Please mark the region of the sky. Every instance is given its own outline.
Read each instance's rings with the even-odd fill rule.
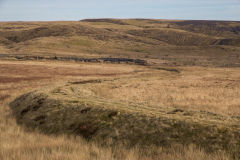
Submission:
[[[143,18],[166,19],[202,20],[229,20],[240,21],[240,0],[0,0],[0,21],[39,21],[78,20],[90,18]]]

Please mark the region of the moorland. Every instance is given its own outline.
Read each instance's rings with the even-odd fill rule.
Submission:
[[[82,21],[68,22],[0,22],[0,29],[0,155],[0,159],[125,159],[197,159],[223,159],[238,159],[240,155],[240,71],[240,22],[222,21],[195,21],[173,20],[139,19],[87,19]]]

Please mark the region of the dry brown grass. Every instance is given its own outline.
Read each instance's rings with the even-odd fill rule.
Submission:
[[[166,88],[162,89],[166,85],[175,87],[179,85],[175,78],[179,76],[164,71],[152,71],[152,74],[158,74],[170,79],[161,80],[161,76],[157,78],[152,78],[149,74],[149,69],[141,68],[135,66],[103,64],[85,64],[50,62],[27,62],[1,61],[0,64],[1,81],[5,83],[0,83],[0,96],[5,98],[0,99],[0,159],[6,160],[25,159],[23,160],[38,159],[36,160],[54,159],[58,160],[63,159],[90,159],[125,159],[132,160],[139,159],[146,160],[150,159],[187,160],[225,160],[230,159],[225,153],[208,154],[201,150],[193,146],[187,147],[173,147],[169,149],[151,147],[145,150],[138,147],[129,150],[119,146],[103,148],[94,143],[87,142],[79,137],[53,136],[49,136],[43,135],[37,132],[28,132],[23,127],[19,127],[12,116],[8,104],[11,101],[17,96],[29,91],[44,87],[51,87],[55,85],[61,85],[66,83],[66,81],[76,81],[88,79],[93,79],[110,78],[105,73],[112,73],[111,78],[122,78],[118,82],[122,89],[115,93],[111,92],[111,98],[116,98],[130,101],[134,100],[147,101],[151,102],[151,97],[143,96],[143,91],[136,86],[131,86],[136,85],[145,86],[144,91],[148,90],[148,77],[150,82],[156,84],[155,87],[151,88],[152,96],[160,90],[165,90],[165,96],[169,96],[173,93]],[[202,80],[195,81],[194,77],[184,80],[180,78],[179,83],[183,83],[184,87],[190,84],[198,85]],[[117,87],[117,84],[109,84],[109,86],[105,86],[101,89],[97,88],[98,93],[104,96],[111,90],[105,88]],[[237,70],[226,71],[220,70],[221,73],[230,73],[232,79],[238,78]],[[185,95],[189,90],[190,93],[186,95],[184,99],[193,93],[194,89],[192,87],[184,92]],[[121,91],[121,95],[127,95],[125,99],[115,96]],[[135,75],[142,77],[134,84],[133,84]],[[206,94],[202,90],[198,91],[198,88],[194,88],[196,92]],[[132,75],[117,75],[120,73],[132,73]],[[143,74],[138,74],[139,69],[145,70]],[[237,90],[239,86],[235,83],[233,90]],[[229,103],[237,103],[235,102],[230,102],[230,98],[225,100]],[[240,92],[236,92],[231,93],[237,96]],[[226,96],[218,99],[228,98],[229,92]],[[184,69],[189,77],[188,69]],[[209,70],[215,73],[219,70]],[[37,77],[45,77],[41,79],[34,79]],[[177,94],[182,94],[181,88]],[[129,93],[126,94],[127,90],[126,87],[129,88]],[[133,92],[137,92],[139,94],[132,95]],[[176,86],[172,83],[175,79]],[[226,81],[225,78],[221,83]],[[167,100],[165,103],[170,104]],[[218,87],[220,91],[221,86]],[[212,80],[210,75],[209,79]],[[156,100],[152,102],[156,103]]]
[[[200,160],[226,160],[231,158],[224,153],[218,153],[208,154],[204,151],[194,146],[188,146],[173,147],[168,149],[151,147],[144,149],[138,147],[128,150],[121,146],[109,147],[102,147],[93,142],[87,142],[81,138],[61,136],[56,137],[43,135],[37,131],[29,132],[24,128],[17,125],[8,105],[13,99],[22,94],[36,89],[62,86],[69,82],[87,81],[93,79],[115,79],[102,84],[86,84],[87,89],[99,96],[114,102],[118,101],[130,104],[138,103],[146,106],[163,107],[173,107],[199,111],[203,110],[231,116],[239,116],[240,112],[239,99],[240,95],[239,68],[214,68],[216,66],[239,66],[239,26],[239,22],[179,21],[157,20],[102,20],[94,22],[14,22],[0,23],[0,53],[11,54],[65,56],[92,57],[126,57],[146,59],[151,62],[161,65],[159,69],[155,69],[131,65],[91,64],[69,62],[31,61],[27,62],[9,61],[0,61],[0,159],[25,159],[101,159],[138,159],[146,160],[150,159],[189,160],[193,159]],[[199,66],[214,66],[212,67],[177,67],[180,73],[162,70],[169,65],[174,66],[180,65]]]
[[[224,66],[239,66],[239,47],[240,43],[239,36],[240,32],[239,28],[240,22],[189,21],[146,20],[96,20],[90,22],[86,21],[74,22],[15,22],[8,23],[4,22],[0,22],[0,52],[9,54],[42,55],[57,55],[85,57],[108,57],[106,56],[118,57],[145,58],[149,60],[157,59],[161,59],[170,64],[186,65],[201,65]]]
[[[233,115],[238,116],[240,113],[240,75],[239,68],[214,68],[192,67],[178,67],[181,73],[177,73],[169,71],[164,71],[148,70],[138,73],[138,75],[130,78],[122,79],[106,84],[97,84],[93,86],[90,86],[96,93],[106,98],[120,100],[127,102],[139,103],[163,107],[174,107],[188,109],[203,110],[216,113]]]

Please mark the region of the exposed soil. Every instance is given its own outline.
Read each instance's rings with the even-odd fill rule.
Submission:
[[[138,59],[124,58],[108,58],[110,57],[104,58],[87,58],[69,57],[51,56],[50,57],[44,56],[46,57],[40,56],[27,56],[9,55],[4,54],[0,56],[0,58],[14,58],[18,60],[51,60],[68,61],[85,62],[89,62],[98,63],[102,62],[107,63],[129,63],[141,65],[147,65],[147,61],[145,60]]]

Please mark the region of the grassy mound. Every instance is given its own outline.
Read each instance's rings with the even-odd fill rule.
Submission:
[[[31,29],[21,31],[23,30],[21,30],[0,32],[3,37],[8,40],[17,43],[22,42],[38,38],[45,37],[69,37],[79,35],[79,36],[83,35],[99,35],[100,33],[104,34],[104,30],[99,29],[95,29],[91,27],[87,27],[82,25],[44,25]]]
[[[225,116],[203,111],[193,111],[174,108],[163,108],[130,103],[126,103],[101,97],[97,95],[87,87],[87,83],[108,83],[105,81],[86,81],[72,84],[52,89],[28,93],[19,97],[10,104],[18,123],[25,125],[30,128],[34,129],[38,129],[43,132],[49,134],[67,134],[80,135],[89,140],[93,140],[102,143],[110,140],[114,143],[121,142],[132,146],[137,144],[144,145],[170,146],[174,144],[184,144],[182,145],[195,144],[204,148],[208,151],[219,151],[223,150],[231,153],[235,157],[239,157],[240,143],[240,119],[236,117]]]
[[[172,45],[191,46],[212,45],[216,43],[215,42],[218,40],[214,37],[203,35],[190,32],[183,31],[175,29],[171,29],[167,28],[168,29],[150,29],[136,30],[132,30],[128,31],[128,33],[136,36],[143,36],[165,42]]]

